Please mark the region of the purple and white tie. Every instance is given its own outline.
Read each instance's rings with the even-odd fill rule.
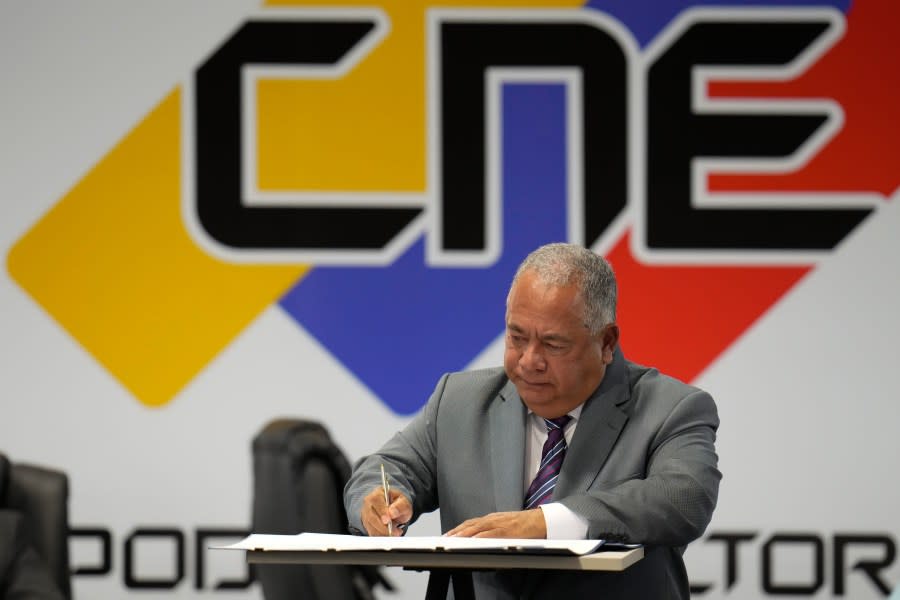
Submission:
[[[541,463],[536,476],[526,492],[524,508],[529,509],[534,508],[549,501],[552,495],[566,452],[567,447],[564,434],[564,428],[571,418],[567,415],[553,419],[544,419],[548,432],[548,436],[543,446]]]

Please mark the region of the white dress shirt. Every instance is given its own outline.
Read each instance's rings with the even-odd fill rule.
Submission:
[[[540,506],[544,516],[547,530],[547,539],[586,539],[588,525],[587,520],[560,503],[550,502]],[[526,430],[525,457],[525,468],[523,494],[523,498],[540,467],[543,446],[548,436],[547,428],[544,419],[529,410]],[[563,430],[567,446],[570,443],[575,431],[583,406],[581,404],[567,414],[572,418]]]

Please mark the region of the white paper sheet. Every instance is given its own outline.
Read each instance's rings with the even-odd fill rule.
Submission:
[[[544,553],[579,555],[589,554],[603,545],[603,540],[547,540],[500,538],[474,538],[435,536],[373,537],[332,534],[303,533],[294,535],[252,534],[237,543],[215,548],[260,551],[398,551],[507,552]]]

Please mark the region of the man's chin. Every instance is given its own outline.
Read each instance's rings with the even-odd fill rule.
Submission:
[[[534,411],[538,412],[535,408],[547,406],[553,402],[553,391],[551,386],[545,384],[541,385],[536,385],[530,384],[520,383],[516,385],[519,395],[527,406]]]

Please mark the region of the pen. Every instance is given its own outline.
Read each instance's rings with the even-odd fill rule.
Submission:
[[[381,465],[381,472],[382,482],[386,507],[390,507],[390,489],[383,462]],[[388,531],[388,535],[392,537],[392,520],[389,521],[387,525]],[[388,514],[390,520],[390,515],[388,512]]]

